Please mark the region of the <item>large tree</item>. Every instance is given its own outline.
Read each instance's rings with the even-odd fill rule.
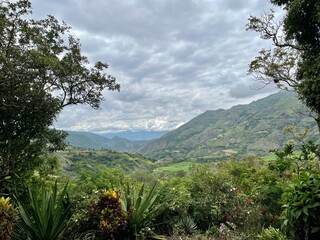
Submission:
[[[102,91],[106,89],[113,90],[120,90],[115,78],[106,74],[107,64],[98,62],[91,66],[87,58],[81,54],[81,49],[79,40],[68,34],[69,28],[65,23],[61,23],[51,15],[42,20],[32,20],[31,15],[31,3],[27,0],[17,1],[1,1],[0,6],[0,131],[0,193],[3,189],[6,178],[21,175],[29,170],[33,170],[39,163],[39,156],[46,150],[54,150],[60,147],[64,134],[58,131],[49,128],[55,118],[66,105],[87,104],[96,109],[98,109],[103,98]]]
[[[257,57],[251,62],[249,72],[256,78],[263,81],[267,84],[272,83],[276,83],[278,87],[290,90],[296,91],[299,97],[312,112],[320,130],[320,0],[269,0],[273,4],[283,8],[284,15],[282,19],[277,20],[273,11],[265,14],[259,18],[252,16],[249,19],[248,29],[256,31],[260,34],[261,38],[273,41],[273,46],[270,50],[262,49]]]

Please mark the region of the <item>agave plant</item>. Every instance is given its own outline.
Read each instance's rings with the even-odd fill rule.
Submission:
[[[24,205],[18,198],[17,201],[21,217],[21,221],[18,225],[18,228],[23,230],[26,234],[26,236],[22,235],[22,233],[18,233],[14,234],[14,239],[46,240],[52,240],[61,239],[63,234],[68,226],[68,223],[71,217],[71,204],[67,192],[67,183],[62,191],[59,195],[58,192],[57,181],[52,189],[52,192],[47,190],[43,184],[40,196],[37,196],[35,189],[29,188],[30,206]]]
[[[177,222],[176,227],[177,228],[179,233],[183,233],[184,234],[190,235],[196,232],[197,228],[197,226],[194,220],[189,216],[184,216]]]
[[[160,201],[160,194],[155,185],[148,191],[147,191],[144,183],[138,190],[134,187],[127,186],[126,190],[123,186],[120,186],[120,190],[122,198],[122,206],[123,210],[127,212],[129,217],[128,222],[128,226],[135,236],[137,236],[139,232],[143,229],[147,227],[151,227],[153,219],[157,217],[161,212],[162,209]]]

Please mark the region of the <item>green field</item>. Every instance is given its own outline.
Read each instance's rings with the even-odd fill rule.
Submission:
[[[172,172],[183,171],[189,171],[190,168],[192,164],[195,164],[191,162],[180,162],[178,163],[174,163],[166,166],[160,167],[155,169],[155,171],[168,171]]]
[[[270,154],[272,155],[268,155],[261,157],[263,160],[270,161],[276,160],[276,158],[275,154]]]

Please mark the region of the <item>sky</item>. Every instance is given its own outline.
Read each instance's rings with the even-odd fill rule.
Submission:
[[[265,0],[98,0],[31,0],[34,18],[45,18],[49,13],[72,27],[71,34],[80,39],[83,53],[93,63],[97,61],[107,62],[109,66],[108,73],[116,77],[121,87],[121,92],[103,91],[105,100],[98,111],[84,105],[66,107],[57,118],[54,127],[65,130],[86,131],[100,133],[126,131],[156,131],[173,130],[207,110],[226,109],[239,104],[246,104],[275,92],[277,88],[270,86],[261,89],[262,85],[247,74],[249,64],[262,48],[270,48],[271,43],[260,39],[258,33],[245,31],[249,15],[259,16],[273,7]]]

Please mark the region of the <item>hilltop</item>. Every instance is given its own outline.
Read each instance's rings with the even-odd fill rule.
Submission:
[[[283,129],[289,125],[296,126],[301,129],[308,128],[312,130],[310,131],[316,133],[316,125],[314,120],[303,113],[307,112],[305,108],[296,97],[293,93],[285,92],[278,92],[267,97],[253,102],[247,105],[238,105],[226,110],[222,109],[207,111],[191,120],[177,129],[170,132],[158,139],[146,144],[139,149],[138,153],[157,159],[171,158],[188,159],[194,159],[200,162],[205,162],[226,159],[232,157],[243,157],[249,155],[267,155],[270,150],[282,147],[289,140],[294,136],[288,134],[284,134]]]

